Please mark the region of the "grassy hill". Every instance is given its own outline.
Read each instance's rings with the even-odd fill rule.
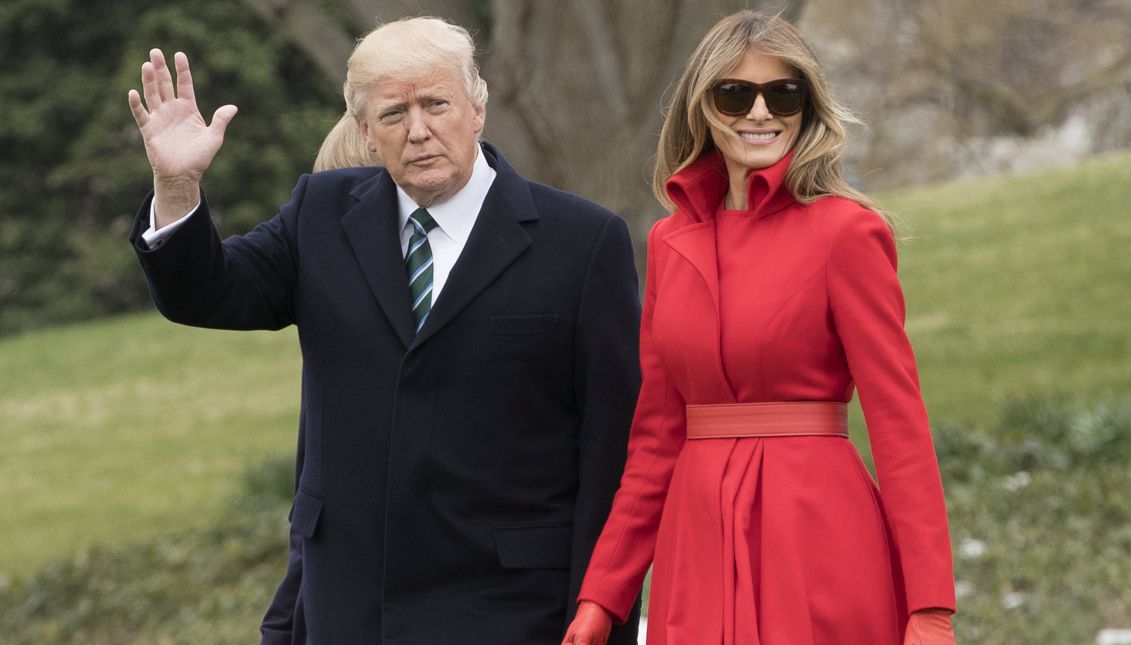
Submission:
[[[972,423],[991,419],[1003,398],[1037,392],[1060,392],[1089,401],[1131,392],[1131,222],[1131,155],[1121,154],[1091,160],[1077,167],[1017,176],[957,182],[884,196],[884,202],[910,225],[910,238],[901,247],[901,272],[908,302],[908,329],[919,357],[924,394],[934,421]]]
[[[294,331],[241,333],[200,330],[173,325],[152,313],[33,333],[0,340],[0,471],[0,577],[31,573],[49,559],[69,555],[90,544],[143,539],[176,528],[203,524],[218,501],[231,494],[243,471],[271,455],[293,454],[297,419],[299,360]]]
[[[179,563],[184,546],[164,547],[158,536],[211,523],[221,502],[240,489],[241,473],[266,458],[294,452],[299,362],[294,331],[237,333],[184,329],[149,313],[0,339],[0,542],[0,593],[6,577],[31,575],[51,560],[88,552],[90,545],[137,542]],[[901,246],[901,273],[908,301],[908,329],[917,350],[927,405],[936,424],[993,429],[1003,400],[1016,396],[1060,395],[1085,404],[1131,394],[1131,252],[1131,154],[1095,159],[1077,167],[1026,175],[956,182],[883,196],[883,201],[909,225],[910,239]],[[978,497],[984,489],[963,459],[951,459],[958,485],[950,493],[974,496],[952,500],[955,540],[981,538],[999,530],[997,513],[984,512]],[[229,596],[251,615],[263,605],[260,596],[278,573],[273,569],[236,584]],[[1011,555],[1047,540],[1026,534],[1023,526],[1013,533],[1031,540],[1020,546],[1002,541],[986,548],[1001,562],[1002,586],[1013,580]],[[1050,472],[1045,480],[1035,471],[1028,504],[1034,507],[1062,488],[1063,471]],[[1030,448],[1019,458],[995,466],[994,478],[1032,457]],[[281,526],[256,524],[249,530],[258,535],[282,533]],[[1092,502],[1074,502],[1062,513],[1091,512]],[[998,451],[987,444],[968,453],[986,459]],[[238,546],[223,546],[223,552],[242,562]],[[1078,498],[1085,499],[1092,486],[1077,481]],[[201,608],[223,618],[227,604]],[[1087,459],[1103,460],[1104,450],[1095,448]],[[1064,432],[1079,434],[1078,422],[1071,421]],[[979,568],[972,562],[959,567],[968,574]],[[999,610],[987,599],[990,615]]]

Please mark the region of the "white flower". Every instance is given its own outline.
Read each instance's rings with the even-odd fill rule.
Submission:
[[[1013,475],[1006,477],[1002,484],[1005,489],[1010,492],[1014,492],[1029,485],[1031,482],[1031,476],[1025,471],[1019,471]]]
[[[1131,644],[1131,629],[1122,629],[1108,628],[1100,631],[1097,636],[1096,645],[1127,645]]]
[[[985,541],[967,538],[963,540],[959,547],[959,554],[963,557],[969,559],[979,558],[985,553],[986,549]]]

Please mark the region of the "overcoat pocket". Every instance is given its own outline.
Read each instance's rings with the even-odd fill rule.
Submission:
[[[537,315],[498,315],[490,317],[488,331],[489,335],[504,336],[523,336],[549,334],[554,331],[559,318],[559,314],[539,314]]]
[[[495,529],[494,536],[500,565],[509,569],[568,569],[570,565],[572,530],[568,523],[537,526],[508,527]]]
[[[300,488],[296,494],[291,518],[292,530],[302,536],[309,539],[314,537],[317,526],[323,506],[323,501],[317,497]]]

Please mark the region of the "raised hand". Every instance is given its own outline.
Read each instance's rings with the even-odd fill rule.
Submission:
[[[134,118],[139,128],[154,175],[155,211],[158,228],[189,212],[198,202],[200,180],[221,146],[227,126],[238,110],[235,105],[224,105],[215,111],[210,125],[205,122],[197,106],[188,60],[184,53],[177,52],[174,57],[177,75],[175,87],[171,72],[160,49],[152,49],[149,61],[143,64],[141,77],[145,104],[136,90],[129,90],[128,101]]]
[[[605,645],[611,631],[612,623],[612,617],[604,608],[597,604],[589,601],[580,601],[578,610],[563,639],[562,645]]]

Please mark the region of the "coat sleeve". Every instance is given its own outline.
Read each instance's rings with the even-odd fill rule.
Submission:
[[[294,322],[293,296],[297,273],[297,242],[295,231],[307,180],[305,175],[293,191],[291,199],[274,218],[262,223],[246,234],[221,240],[212,221],[207,201],[202,197],[200,207],[159,248],[149,249],[141,236],[147,225],[152,194],[140,207],[130,238],[147,279],[150,292],[159,311],[172,321],[192,326],[227,329],[280,329]]]
[[[581,414],[578,450],[579,480],[571,543],[570,599],[576,597],[594,544],[607,516],[624,464],[628,432],[640,382],[637,360],[640,305],[632,245],[626,225],[619,217],[610,216],[603,227],[589,261],[579,307],[574,373]],[[610,636],[610,644],[636,642],[637,620],[617,630]],[[566,623],[573,618],[577,606],[570,602]]]
[[[284,578],[279,585],[260,626],[261,638],[260,645],[292,645],[292,643],[305,643],[305,623],[301,593],[302,573],[302,536],[291,530],[288,567]]]
[[[629,438],[627,461],[609,518],[599,538],[578,599],[595,602],[611,612],[619,622],[628,621],[631,607],[653,558],[659,521],[675,464],[686,437],[685,405],[682,397],[673,385],[656,350],[652,334],[652,325],[659,278],[657,252],[657,225],[649,236],[646,284],[640,332],[640,360],[642,383]]]
[[[909,612],[932,607],[954,610],[955,602],[951,548],[942,485],[925,407],[921,396],[915,359],[904,328],[905,304],[896,272],[896,250],[891,231],[878,215],[869,211],[859,211],[845,220],[830,248],[828,266],[828,287],[833,324],[840,339],[865,417],[884,509],[903,576]]]
[[[288,566],[283,579],[278,586],[274,596],[261,622],[261,645],[288,645],[306,643],[305,619],[302,598],[302,575],[303,537],[292,528],[289,532]],[[305,413],[300,413],[298,440],[295,464],[295,490],[296,494],[301,477],[305,456]],[[292,505],[292,519],[294,510]]]

